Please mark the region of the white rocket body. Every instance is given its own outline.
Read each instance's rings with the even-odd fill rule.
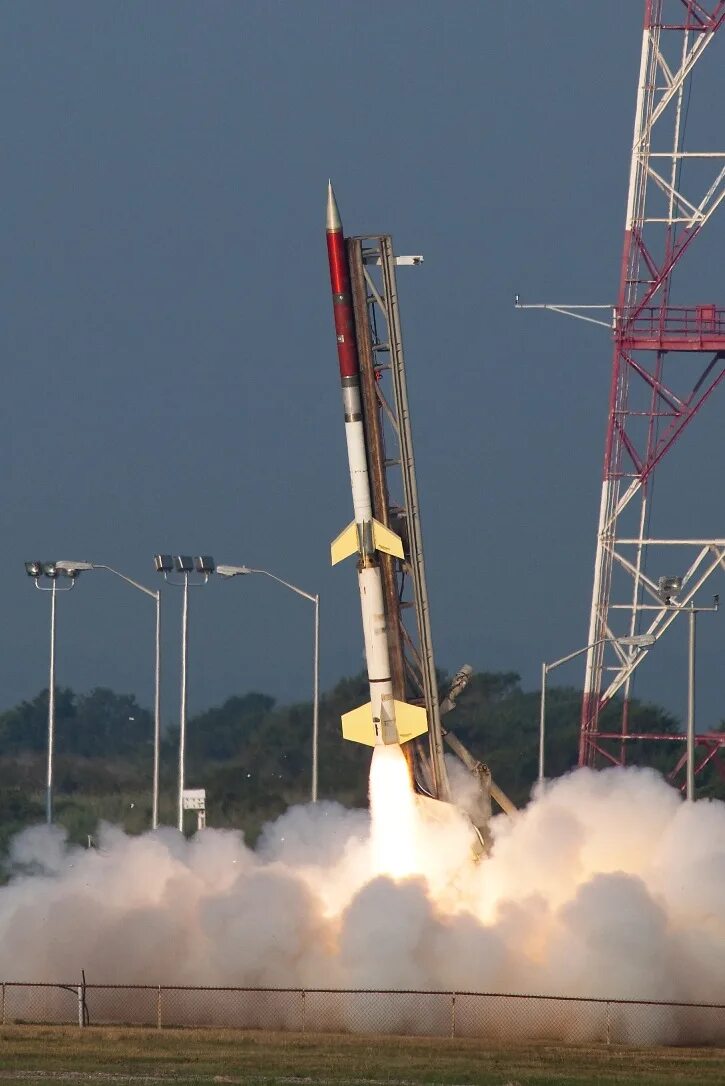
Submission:
[[[357,549],[362,550],[358,570],[358,578],[366,660],[370,693],[371,716],[377,742],[385,744],[401,742],[398,732],[390,671],[388,636],[380,569],[371,548],[374,532],[370,487],[359,391],[359,386],[346,388],[343,393],[346,420],[345,427],[352,495]],[[346,730],[346,722],[343,716],[343,735]],[[371,553],[364,553],[370,547]]]

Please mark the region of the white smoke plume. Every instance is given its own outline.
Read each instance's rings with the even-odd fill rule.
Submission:
[[[475,864],[471,859],[469,830],[463,817],[431,822],[411,805],[406,785],[390,784],[388,764],[384,789],[376,794],[374,766],[371,815],[329,803],[293,808],[265,829],[255,851],[245,846],[241,833],[208,829],[187,841],[171,828],[131,838],[108,824],[100,832],[97,850],[69,846],[61,830],[38,827],[24,831],[12,842],[11,881],[0,890],[0,980],[68,982],[84,969],[90,982],[236,986],[446,990],[725,1003],[725,803],[705,800],[689,805],[652,770],[580,770],[545,786],[515,818],[495,818],[493,855]]]

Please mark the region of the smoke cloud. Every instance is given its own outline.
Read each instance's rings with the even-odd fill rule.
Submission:
[[[78,978],[82,967],[92,983],[446,990],[725,1003],[725,803],[709,800],[688,804],[654,772],[640,769],[580,770],[544,786],[515,818],[495,817],[493,855],[475,864],[471,856],[470,828],[461,816],[435,818],[411,805],[405,786],[391,785],[387,766],[384,795],[375,797],[375,764],[370,812],[346,810],[332,803],[292,808],[265,829],[255,851],[246,846],[240,833],[209,829],[186,841],[172,828],[131,838],[108,824],[101,829],[96,850],[70,846],[59,828],[34,827],[23,832],[11,843],[11,882],[0,890],[0,980],[65,982]]]

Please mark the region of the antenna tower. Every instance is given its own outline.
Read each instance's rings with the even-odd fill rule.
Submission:
[[[658,467],[725,376],[725,308],[705,298],[694,304],[673,304],[673,277],[682,268],[698,258],[698,239],[725,198],[725,151],[687,149],[688,131],[719,133],[722,148],[721,97],[701,95],[699,120],[695,118],[691,96],[694,68],[723,62],[711,44],[725,22],[725,0],[646,0],[619,290],[613,321],[614,351],[580,733],[579,764],[625,764],[628,741],[684,739],[678,735],[634,734],[629,727],[628,708],[632,675],[654,648],[636,647],[616,640],[647,632],[657,638],[695,605],[695,595],[712,573],[725,565],[725,538],[660,539],[651,529],[652,483]],[[713,759],[725,741],[725,734],[709,732],[697,735],[698,771]],[[602,727],[601,711],[618,693],[622,700],[621,724]],[[654,571],[672,573],[680,573],[666,584]]]

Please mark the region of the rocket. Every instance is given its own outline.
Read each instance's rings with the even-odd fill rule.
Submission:
[[[370,701],[341,717],[343,738],[372,746],[404,743],[428,731],[426,709],[394,699],[393,695],[386,619],[380,570],[377,556],[379,551],[403,559],[403,544],[399,536],[373,518],[361,398],[359,361],[347,254],[340,216],[333,189],[329,182],[327,204],[326,234],[340,375],[354,519],[331,544],[332,565],[353,554],[358,553],[358,577]]]

